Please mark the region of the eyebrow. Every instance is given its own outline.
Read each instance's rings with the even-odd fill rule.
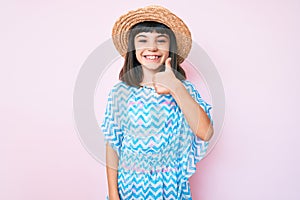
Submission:
[[[168,36],[164,34],[161,34],[157,36],[157,38],[162,37],[169,39],[169,37]],[[142,37],[147,38],[147,36],[142,34],[139,35],[135,37],[137,38]]]

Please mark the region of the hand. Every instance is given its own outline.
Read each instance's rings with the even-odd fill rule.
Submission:
[[[174,87],[174,85],[179,81],[176,77],[173,71],[172,72],[171,62],[171,58],[167,58],[165,62],[165,71],[156,73],[153,77],[152,79],[155,89],[158,94],[171,94]]]

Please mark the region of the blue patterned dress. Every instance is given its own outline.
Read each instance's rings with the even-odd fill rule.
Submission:
[[[208,146],[208,142],[203,141],[194,134],[188,124],[180,108],[171,94],[158,94],[153,87],[145,86],[138,88],[129,86],[123,82],[118,82],[110,91],[104,118],[101,127],[105,139],[117,153],[119,157],[118,174],[118,189],[121,200],[163,200],[167,199],[178,200],[188,200],[192,199],[189,182],[188,178],[196,171],[196,163],[200,161],[204,156]],[[210,114],[211,106],[203,100],[193,84],[190,81],[184,80],[182,82],[191,95],[205,111],[211,120]]]

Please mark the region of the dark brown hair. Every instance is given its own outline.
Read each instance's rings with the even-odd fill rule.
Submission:
[[[179,56],[177,53],[177,45],[176,38],[174,32],[170,28],[163,24],[158,22],[152,21],[142,22],[137,24],[132,27],[129,33],[128,46],[127,53],[126,53],[124,65],[119,74],[119,79],[124,82],[131,86],[140,87],[140,83],[142,82],[143,78],[143,73],[141,65],[137,59],[135,54],[134,39],[137,34],[143,32],[155,32],[168,35],[170,39],[169,55],[172,59],[171,60],[171,65],[174,73],[176,77],[180,80],[186,80],[186,75],[184,69],[179,65],[178,60]],[[165,69],[163,65],[161,71]]]

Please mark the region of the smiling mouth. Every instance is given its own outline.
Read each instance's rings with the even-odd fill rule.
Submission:
[[[147,55],[142,57],[147,58],[145,59],[153,61],[158,59],[162,56],[155,55]]]

